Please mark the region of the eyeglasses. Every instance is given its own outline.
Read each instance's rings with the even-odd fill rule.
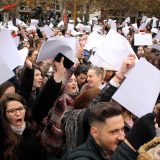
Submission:
[[[24,112],[25,110],[25,106],[20,106],[19,108],[7,110],[6,112],[10,114],[11,115],[16,115],[17,111],[20,113]]]

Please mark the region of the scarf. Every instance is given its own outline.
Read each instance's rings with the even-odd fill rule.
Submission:
[[[62,125],[63,128],[65,132],[66,140],[67,149],[70,150],[77,146],[78,134],[77,136],[78,132],[78,119],[80,112],[81,114],[81,109],[75,110],[74,109],[70,107],[63,115],[61,119]]]
[[[12,131],[19,135],[22,135],[24,130],[25,130],[26,126],[26,122],[24,122],[22,127],[21,128],[17,128],[11,124],[10,124]]]

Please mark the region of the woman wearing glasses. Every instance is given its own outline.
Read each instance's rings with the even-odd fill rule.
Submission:
[[[32,120],[31,116],[30,111],[26,105],[26,103],[24,99],[19,95],[15,93],[10,93],[12,94],[7,94],[1,99],[0,104],[0,159],[7,160],[36,160],[34,159],[43,160],[47,160],[46,155],[43,151],[41,143],[41,133],[36,123]]]

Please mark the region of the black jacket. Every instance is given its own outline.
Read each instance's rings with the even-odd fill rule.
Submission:
[[[34,135],[33,135],[32,131],[26,128],[23,133],[21,137],[20,135],[19,142],[19,144],[17,146],[15,150],[15,154],[17,157],[17,159],[15,160],[37,160],[35,159],[40,160],[47,160],[47,154],[43,151],[41,145],[40,147],[40,143],[36,140]]]
[[[32,110],[33,107],[35,102],[35,99],[37,95],[37,93],[32,91],[32,87],[34,79],[34,67],[33,69],[25,68],[24,69],[21,76],[20,83],[19,87],[18,92],[26,101],[27,102],[27,106]]]
[[[45,118],[47,116],[50,109],[53,105],[53,104],[57,98],[60,94],[60,90],[62,85],[61,81],[60,83],[54,82],[56,81],[52,78],[54,77],[50,77],[43,88],[40,92],[36,99],[36,102],[35,103],[32,111],[34,120],[40,125],[41,125],[43,118]]]
[[[43,160],[47,160],[47,155],[43,150],[41,145],[40,144],[40,139],[37,139],[34,132],[29,128],[27,124],[26,123],[26,128],[23,133],[22,135],[17,135],[18,137],[18,142],[13,151],[13,158],[12,160]],[[9,159],[5,159],[2,154],[3,154],[5,147],[4,143],[0,143],[0,150],[3,152],[0,152],[0,159],[7,160],[11,160]],[[0,139],[2,140],[5,138],[1,135]],[[3,131],[2,127],[1,130],[2,131]]]
[[[80,146],[76,148],[68,154],[68,157],[66,157],[66,160],[136,160],[138,154],[130,149],[123,141],[118,147],[117,150],[113,153],[112,157],[107,157],[100,146],[99,147],[91,136],[89,136],[86,142]]]

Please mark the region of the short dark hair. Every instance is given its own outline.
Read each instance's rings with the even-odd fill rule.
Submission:
[[[82,74],[86,74],[86,76],[89,69],[89,66],[84,64],[80,64],[82,65],[77,66],[76,70],[74,74],[76,75],[74,76],[79,76],[82,72]]]
[[[94,122],[101,122],[101,123],[105,122],[106,119],[109,118],[123,114],[122,113],[122,109],[120,105],[118,103],[114,102],[100,102],[98,103],[90,109],[89,114],[89,123],[90,127]]]

